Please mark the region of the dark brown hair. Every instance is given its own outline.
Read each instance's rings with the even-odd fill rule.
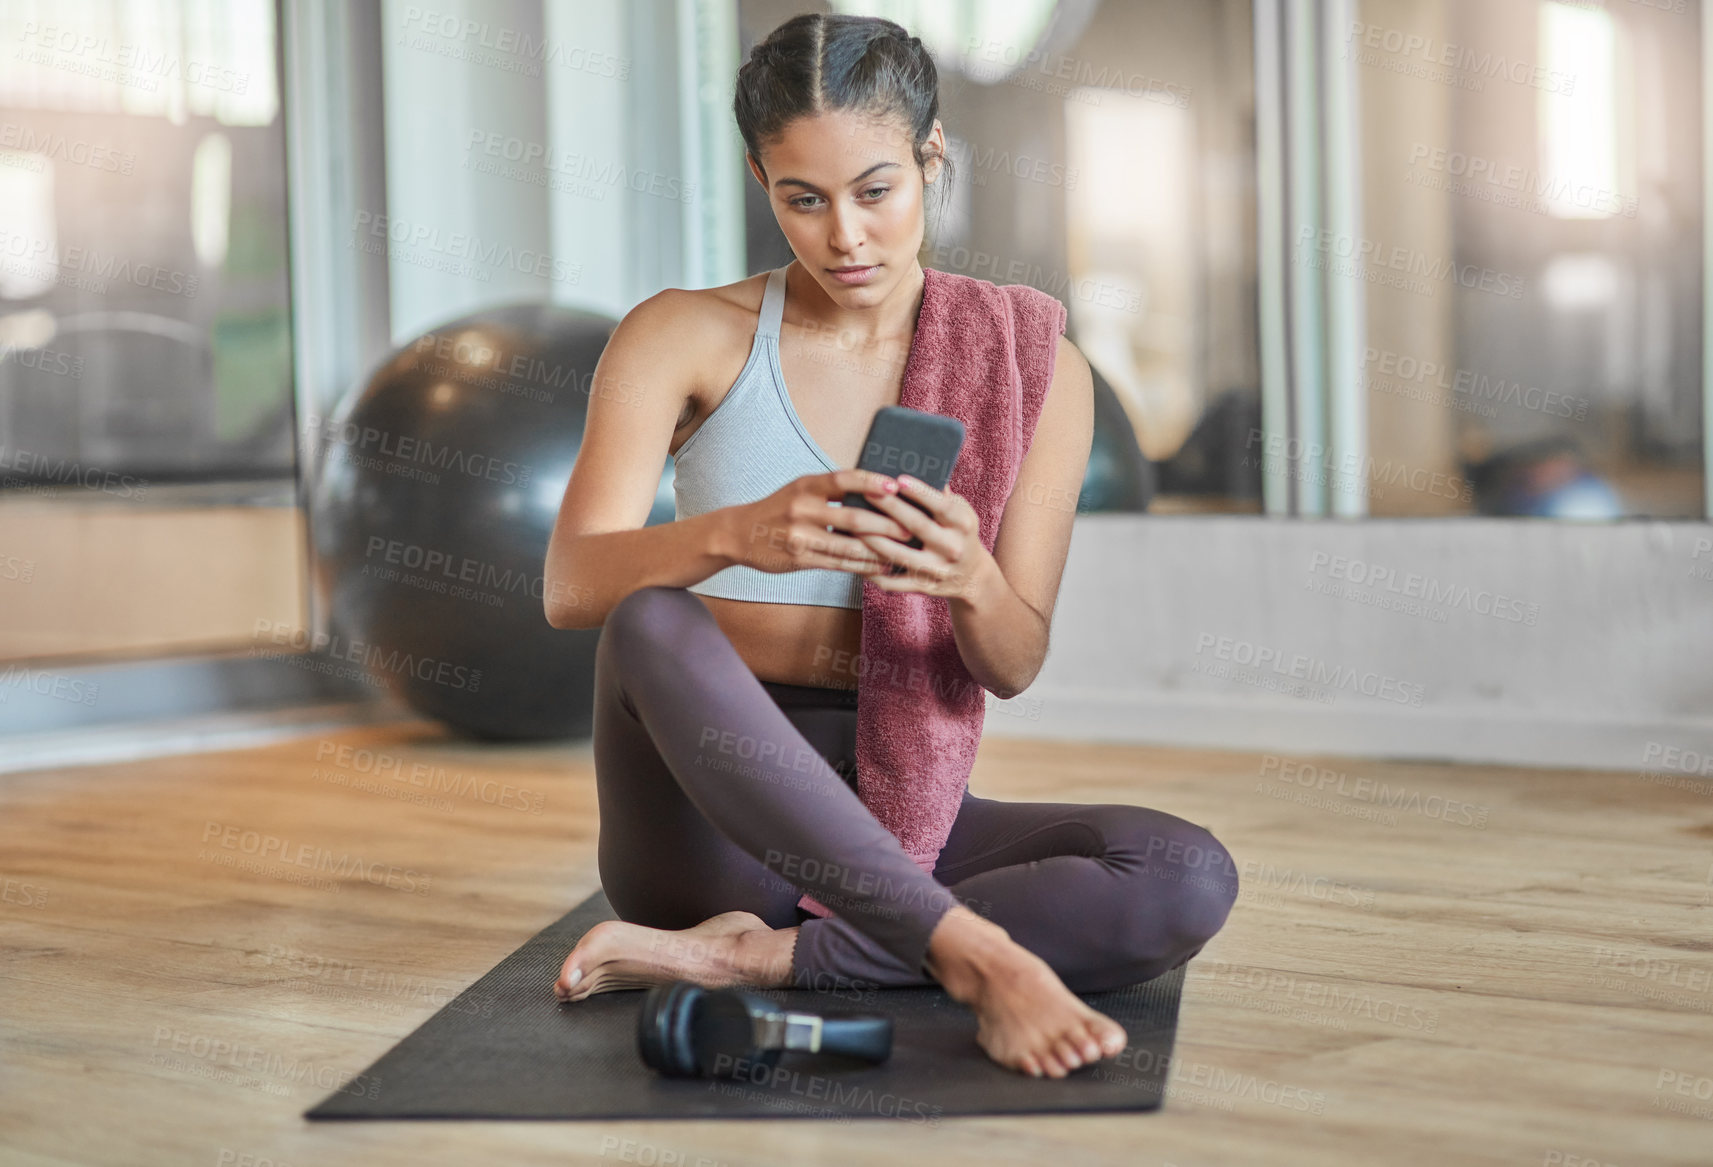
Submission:
[[[752,49],[748,61],[738,69],[733,105],[737,126],[748,151],[761,166],[761,146],[777,139],[795,118],[836,110],[855,110],[872,117],[902,120],[911,141],[914,161],[925,178],[926,142],[939,112],[937,68],[928,50],[900,24],[876,16],[801,14],[782,23]],[[950,158],[942,158],[943,179],[950,176]]]

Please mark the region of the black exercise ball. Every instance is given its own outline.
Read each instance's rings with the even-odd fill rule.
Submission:
[[[600,631],[554,629],[543,616],[543,571],[547,544],[583,433],[593,372],[616,323],[607,316],[531,302],[486,309],[446,323],[400,348],[325,421],[309,427],[319,452],[311,521],[316,587],[330,621],[332,655],[361,665],[417,711],[471,737],[494,740],[542,740],[588,735],[592,721],[594,651]],[[669,522],[675,517],[670,474],[665,468],[647,524]],[[626,389],[604,391],[621,400]]]
[[[1154,466],[1141,451],[1134,426],[1115,392],[1103,376],[1091,367],[1094,392],[1094,424],[1089,459],[1077,506],[1078,513],[1111,512],[1146,512],[1155,492]]]

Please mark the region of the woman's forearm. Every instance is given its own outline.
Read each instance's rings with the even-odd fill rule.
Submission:
[[[978,683],[1004,701],[1016,695],[1032,683],[1044,660],[1050,631],[1045,620],[1012,589],[991,553],[978,545],[977,561],[969,586],[961,596],[948,599],[955,637],[964,663]]]
[[[654,585],[681,587],[700,582],[720,570],[739,562],[735,537],[738,507],[727,507],[656,526],[577,535],[566,539],[550,538],[544,569],[544,609],[549,625],[564,629],[599,628],[612,608],[633,591]]]

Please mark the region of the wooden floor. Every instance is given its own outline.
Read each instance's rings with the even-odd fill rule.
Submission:
[[[594,785],[587,746],[485,748],[452,742],[424,723],[408,723],[246,751],[0,776],[0,1163],[288,1165],[453,1163],[830,1164],[1393,1164],[1710,1164],[1713,1149],[1713,784],[1598,773],[1327,761],[1328,777],[1257,755],[986,739],[972,786],[987,797],[1145,803],[1209,826],[1242,866],[1244,891],[1225,929],[1190,966],[1166,1108],[1154,1114],[855,1122],[306,1123],[299,1114],[378,1056],[506,954],[596,888]],[[275,852],[320,847],[396,867],[390,888],[351,878],[329,888],[282,880],[290,864],[249,871],[211,861],[242,854],[243,831],[276,837]],[[513,785],[420,804],[392,796],[418,789],[392,776],[421,761]],[[344,745],[379,751],[342,759]]]

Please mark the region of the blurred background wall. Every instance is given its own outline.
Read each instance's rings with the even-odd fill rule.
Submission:
[[[257,626],[325,629],[304,586],[327,418],[395,348],[451,317],[527,299],[618,316],[661,288],[725,284],[790,259],[730,118],[731,79],[752,45],[801,10],[882,15],[902,22],[935,52],[956,178],[929,221],[923,266],[1041,288],[1067,304],[1070,335],[1095,367],[1103,411],[1046,668],[1033,688],[989,718],[990,731],[1626,766],[1648,742],[1713,746],[1706,661],[1713,636],[1713,545],[1707,541],[1703,20],[1698,0],[1050,0],[955,4],[924,0],[351,0],[95,0],[79,5],[0,1],[0,423],[0,658],[63,679],[116,662],[249,655]]]

